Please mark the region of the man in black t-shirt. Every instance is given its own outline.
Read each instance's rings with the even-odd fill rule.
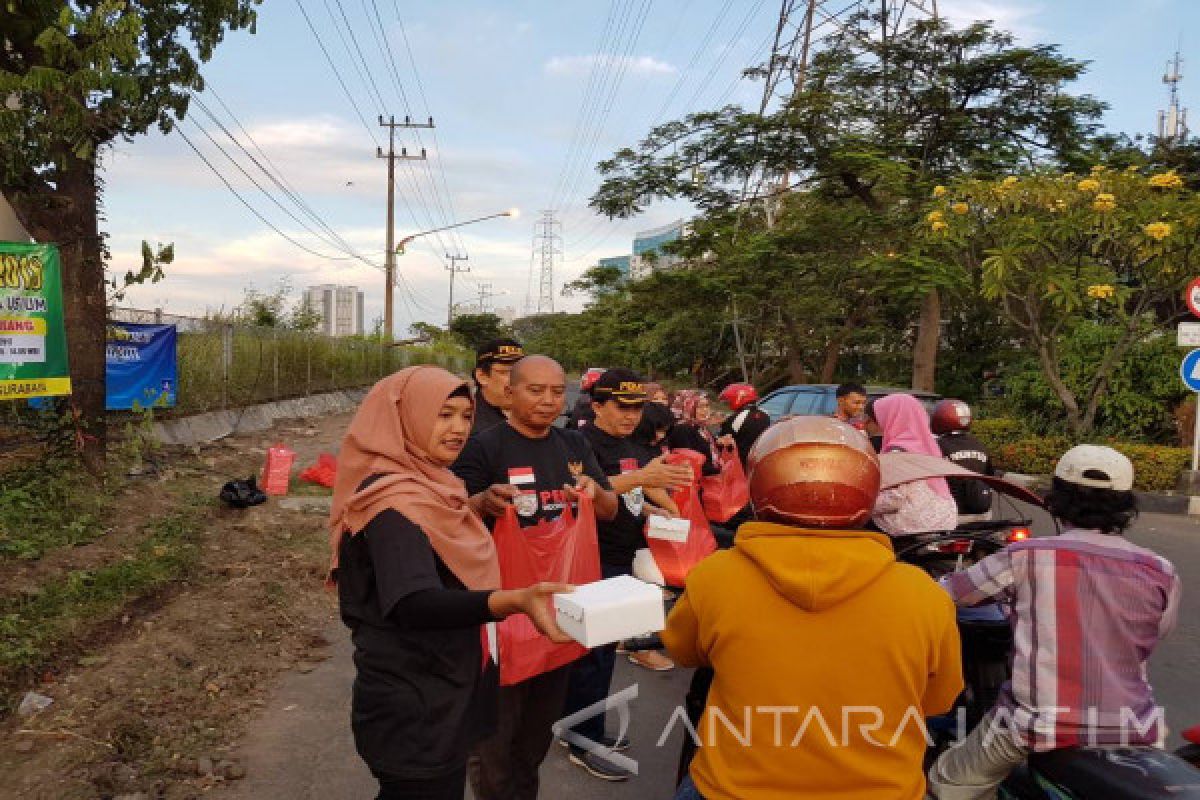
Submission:
[[[471,431],[472,435],[499,425],[505,421],[508,402],[506,395],[512,366],[525,355],[520,343],[510,338],[499,338],[487,342],[478,348],[474,376],[477,389],[475,395],[476,409]]]
[[[507,505],[514,504],[523,527],[560,516],[567,503],[574,503],[582,492],[593,496],[597,520],[613,520],[619,502],[582,433],[552,426],[564,407],[565,375],[558,363],[544,356],[528,356],[514,364],[507,393],[511,410],[507,422],[472,436],[452,469],[465,483],[473,508],[491,524],[504,513]],[[569,665],[500,690],[498,731],[474,751],[468,769],[476,797],[491,800],[536,800],[538,788],[538,771],[553,738],[551,725],[560,718],[566,694]]]
[[[693,474],[688,466],[664,464],[662,457],[640,459],[630,437],[640,422],[646,399],[645,383],[637,374],[625,369],[612,369],[604,372],[592,388],[594,420],[582,429],[602,470],[620,499],[615,519],[598,523],[598,534],[602,573],[605,578],[631,574],[635,551],[647,547],[644,535],[645,518],[648,512],[665,513],[657,506],[672,505],[664,490],[689,483]],[[608,695],[615,663],[616,644],[595,648],[572,666],[564,717],[573,714],[604,700]],[[570,760],[596,777],[612,781],[627,779],[631,773],[612,764],[601,755],[571,744]],[[605,735],[605,714],[600,713],[575,726],[573,732],[605,748],[616,749],[626,744]],[[649,650],[647,655],[636,654],[639,664],[655,669],[670,669],[673,665],[668,658]]]

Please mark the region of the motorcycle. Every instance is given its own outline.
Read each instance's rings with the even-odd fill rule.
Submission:
[[[1025,765],[1015,770],[1000,786],[999,797],[1006,800],[1158,800],[1165,798],[1200,800],[1200,725],[1183,733],[1189,743],[1174,753],[1148,746],[1069,748],[1030,755]],[[927,767],[953,743],[957,733],[972,730],[995,703],[1000,690],[1009,678],[1013,637],[1007,614],[999,603],[958,609],[965,689],[949,714],[927,721],[932,745],[926,755]],[[925,569],[935,578],[965,568],[1017,541],[1028,538],[1027,520],[998,520],[941,534],[927,535],[897,545],[897,558]]]

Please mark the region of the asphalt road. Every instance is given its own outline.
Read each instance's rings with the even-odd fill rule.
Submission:
[[[353,673],[346,631],[332,616],[326,635],[337,644],[335,656],[310,674],[290,674],[279,686],[262,716],[253,722],[240,754],[249,772],[246,780],[226,792],[226,796],[258,800],[325,800],[329,798],[373,798],[376,785],[355,754],[349,728],[349,694]],[[542,767],[542,797],[552,800],[594,800],[620,798],[671,798],[681,739],[679,726],[663,741],[663,732],[685,693],[689,675],[684,669],[657,675],[620,660],[613,684],[614,692],[636,684],[639,696],[631,702],[630,754],[639,764],[638,776],[626,783],[612,784],[593,778],[567,761],[565,750],[555,745]],[[1159,649],[1152,660],[1151,676],[1176,741],[1180,729],[1200,722],[1200,522],[1187,517],[1147,514],[1136,523],[1130,538],[1174,561],[1183,579],[1185,588],[1179,628]],[[1054,529],[1046,514],[1024,507],[1024,512],[1033,518],[1035,535],[1050,535]]]

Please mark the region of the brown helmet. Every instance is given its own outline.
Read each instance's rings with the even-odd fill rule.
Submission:
[[[948,398],[941,401],[935,406],[931,419],[931,430],[936,435],[969,430],[972,423],[972,412],[970,406],[966,403],[956,399]]]
[[[751,502],[759,519],[797,526],[850,529],[864,526],[870,518],[880,486],[880,469],[878,459],[866,436],[849,425],[833,418],[806,416],[783,421],[769,428],[759,439],[748,455]]]

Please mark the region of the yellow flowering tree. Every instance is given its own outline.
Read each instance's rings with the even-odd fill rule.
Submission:
[[[930,249],[971,276],[978,283],[985,298],[996,303],[1037,358],[1046,379],[1061,402],[1072,434],[1088,434],[1094,427],[1097,411],[1108,391],[1110,380],[1135,343],[1168,329],[1182,314],[1182,290],[1189,280],[1200,275],[1200,198],[1173,172],[1146,174],[1135,169],[1116,171],[1097,166],[1090,174],[1046,173],[992,180],[966,179],[950,186],[931,201],[923,226]],[[1108,326],[1116,334],[1110,347],[1090,374],[1065,376],[1059,350],[1065,335],[1081,324]]]

